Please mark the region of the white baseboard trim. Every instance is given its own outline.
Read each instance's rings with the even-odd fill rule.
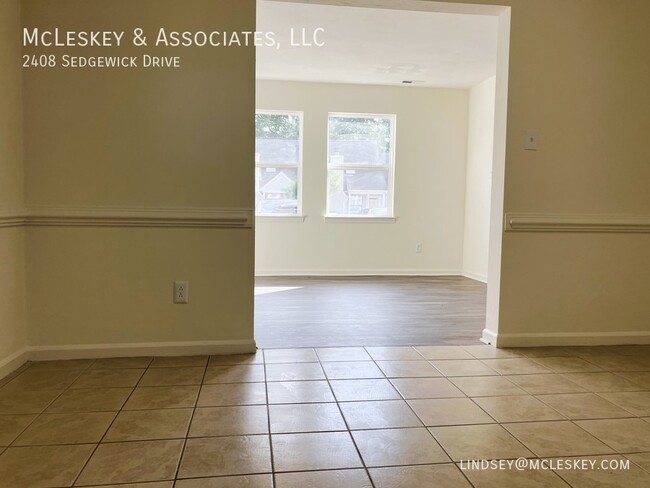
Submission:
[[[501,348],[504,347],[532,347],[555,346],[588,346],[611,345],[646,344],[650,344],[650,331],[597,332],[571,333],[533,333],[511,334],[494,333],[485,329],[481,340],[484,342],[487,338],[491,344]]]
[[[478,274],[468,271],[462,271],[461,274],[465,277],[473,280],[482,282],[483,283],[487,283],[488,280],[487,275]]]
[[[169,342],[145,343],[110,344],[59,345],[41,346],[32,346],[28,348],[29,360],[51,360],[120,357],[153,356],[213,355],[251,353],[256,350],[256,344],[254,340],[225,340],[223,341]]]
[[[483,329],[481,338],[479,340],[484,343],[489,345],[496,346],[497,344],[497,340],[498,334],[486,328],[484,329]]]
[[[22,366],[26,362],[30,359],[30,354],[27,348],[23,348],[15,353],[1,360],[0,361],[0,380]]]
[[[260,277],[308,276],[320,277],[321,276],[413,276],[461,276],[461,271],[457,269],[298,269],[294,270],[278,269],[263,269],[255,271],[255,276]]]

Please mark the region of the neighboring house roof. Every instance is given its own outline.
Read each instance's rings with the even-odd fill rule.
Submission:
[[[344,191],[348,192],[353,191],[366,191],[385,192],[388,187],[388,173],[383,171],[356,171],[355,174],[344,174]]]
[[[329,141],[329,152],[330,156],[337,155],[342,155],[344,159],[342,163],[348,163],[353,164],[358,163],[389,164],[389,155],[384,148],[381,147],[376,140],[366,140],[344,141]]]
[[[295,182],[295,181],[288,176],[283,172],[278,173],[270,180],[263,186],[259,189],[264,193],[275,193],[279,194],[286,193],[291,187]]]
[[[260,156],[259,162],[268,163],[279,163],[298,162],[299,158],[299,140],[275,139],[256,139],[256,148],[255,150]]]

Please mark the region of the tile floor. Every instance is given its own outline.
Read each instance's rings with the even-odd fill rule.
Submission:
[[[499,350],[486,346],[432,346],[302,349],[267,349],[254,355],[162,358],[126,358],[29,363],[10,377],[0,381],[0,487],[15,488],[107,487],[138,488],[319,488],[518,487],[650,487],[650,346],[540,348]],[[513,459],[518,457],[616,459],[630,459],[629,471],[590,470],[526,471],[460,470],[460,462],[473,459]]]

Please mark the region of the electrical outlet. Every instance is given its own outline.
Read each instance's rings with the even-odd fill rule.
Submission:
[[[418,253],[422,253],[422,251],[423,247],[421,243],[417,243],[415,247],[415,252]]]
[[[189,299],[189,281],[174,281],[174,291],[173,302],[176,304],[187,304]]]

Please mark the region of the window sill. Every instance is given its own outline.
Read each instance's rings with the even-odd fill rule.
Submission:
[[[360,216],[356,217],[348,216],[324,216],[325,223],[348,223],[371,224],[393,224],[397,222],[397,217],[378,217]]]
[[[306,218],[306,215],[257,215],[255,218],[256,222],[304,222]]]

